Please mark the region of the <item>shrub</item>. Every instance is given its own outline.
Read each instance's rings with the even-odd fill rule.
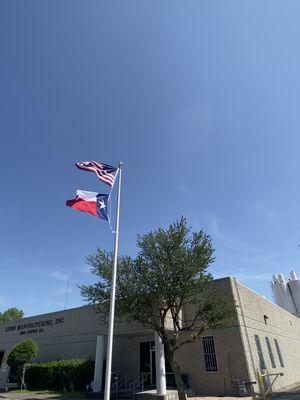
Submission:
[[[77,359],[32,363],[27,365],[26,370],[26,379],[27,387],[31,389],[42,389],[64,391],[81,390],[85,390],[87,385],[93,380],[94,368],[94,362],[90,360]]]
[[[25,364],[32,360],[37,354],[38,348],[36,342],[31,339],[29,339],[21,342],[15,345],[15,346],[9,354],[7,362],[10,367],[18,372],[19,376],[21,376],[23,369]]]

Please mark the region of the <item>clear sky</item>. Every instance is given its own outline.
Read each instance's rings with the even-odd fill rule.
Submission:
[[[113,238],[106,223],[65,207],[66,199],[74,197],[76,188],[107,193],[107,188],[92,175],[78,170],[73,166],[75,161],[95,159],[116,165],[120,159],[124,162],[121,220],[120,253],[135,254],[136,233],[143,233],[160,226],[165,227],[183,214],[195,230],[203,228],[212,235],[217,257],[211,272],[217,277],[235,276],[252,289],[271,299],[269,282],[273,273],[287,273],[292,267],[300,274],[300,216],[299,212],[300,142],[300,102],[299,1],[215,0],[122,0],[116,1],[80,0],[2,0],[0,4],[0,176],[1,180],[0,235],[0,263],[1,273],[0,312],[10,306],[20,307],[29,315],[63,309],[67,283],[70,279],[70,294],[66,304],[68,308],[81,305],[82,301],[77,285],[94,281],[83,259],[97,247],[112,250]]]

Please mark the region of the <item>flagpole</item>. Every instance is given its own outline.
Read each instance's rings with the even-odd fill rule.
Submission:
[[[105,383],[104,400],[110,400],[111,382],[112,353],[113,343],[114,313],[115,315],[115,297],[116,287],[117,267],[118,251],[119,229],[120,200],[121,192],[122,165],[121,160],[119,163],[119,177],[118,182],[117,203],[116,220],[115,229],[114,236],[115,234],[114,245],[114,251],[113,266],[111,288],[110,304],[109,317],[108,336],[107,347],[106,366]]]

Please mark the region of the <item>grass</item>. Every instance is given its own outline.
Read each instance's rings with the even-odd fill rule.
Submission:
[[[45,390],[10,390],[8,393],[11,395],[16,394],[20,394],[32,396],[43,396],[48,397],[46,396],[65,398],[85,398],[85,392],[74,391],[72,392],[64,392]]]

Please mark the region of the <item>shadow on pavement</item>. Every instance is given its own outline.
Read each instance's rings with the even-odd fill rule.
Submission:
[[[271,397],[272,400],[274,399],[283,400],[300,400],[300,389],[298,390],[288,391],[286,392],[274,393]]]

